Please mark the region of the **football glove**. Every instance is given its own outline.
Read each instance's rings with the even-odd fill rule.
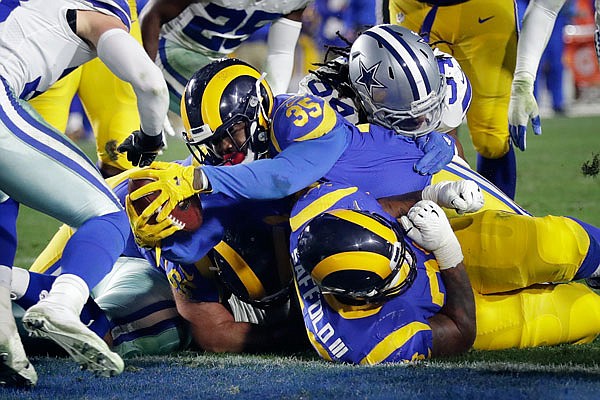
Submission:
[[[439,132],[433,131],[426,135],[416,138],[417,147],[425,153],[423,157],[414,165],[414,170],[422,175],[433,174],[438,172],[451,161],[455,153],[455,141],[451,136]]]
[[[140,179],[147,178],[155,181],[143,186],[129,194],[129,198],[133,201],[143,197],[154,192],[159,192],[158,196],[153,200],[139,216],[140,223],[146,223],[153,214],[158,213],[155,220],[160,223],[166,219],[179,202],[196,194],[210,192],[210,184],[205,174],[200,170],[201,181],[196,184],[201,189],[194,189],[195,166],[183,166],[177,163],[163,162],[153,162],[149,168],[145,168],[130,174],[130,179]]]
[[[126,202],[125,207],[136,243],[142,247],[149,248],[153,248],[159,245],[161,240],[182,229],[180,225],[176,224],[169,218],[155,224],[148,223],[148,218],[143,218],[136,212],[129,195],[125,198]]]
[[[127,153],[127,160],[131,162],[135,166],[145,167],[150,165],[154,160],[159,152],[164,146],[163,135],[150,136],[146,134],[141,129],[135,131],[118,146],[117,151],[121,153]]]
[[[512,84],[508,115],[509,129],[510,136],[514,145],[518,147],[521,151],[525,151],[526,147],[526,136],[528,120],[531,120],[533,131],[535,135],[542,135],[541,122],[537,103],[533,93],[534,82],[535,78],[525,73],[524,75],[520,76],[515,75]]]
[[[452,230],[449,222],[442,209],[432,201],[428,200],[421,200],[414,205],[409,211],[407,216],[402,216],[400,221],[405,231],[407,236],[424,249],[433,252],[439,266],[440,270],[456,267],[463,260],[463,256],[461,248],[457,238]]]
[[[425,187],[422,192],[422,200],[430,200],[442,207],[448,208],[456,210],[458,214],[471,213],[480,210],[484,203],[484,198],[479,186],[475,181],[469,180],[462,180],[458,181],[444,181]]]

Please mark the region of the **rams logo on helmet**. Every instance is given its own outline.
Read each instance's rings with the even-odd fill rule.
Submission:
[[[391,223],[380,215],[357,210],[339,209],[322,213],[309,222],[300,233],[298,241],[298,255],[300,263],[310,274],[323,293],[336,295],[341,300],[348,300],[352,303],[357,301],[371,303],[383,301],[387,298],[399,295],[410,287],[416,275],[416,257],[410,248],[406,246],[401,229],[396,223]]]

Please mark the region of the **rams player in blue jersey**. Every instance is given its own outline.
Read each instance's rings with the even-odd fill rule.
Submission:
[[[600,273],[600,229],[570,218],[549,216],[541,218],[490,210],[446,220],[441,209],[431,202],[421,201],[409,208],[418,198],[390,199],[380,202],[350,186],[326,183],[312,189],[295,204],[290,220],[292,231],[290,249],[294,263],[295,281],[309,338],[319,355],[327,360],[365,364],[412,361],[442,355],[457,354],[473,347],[480,350],[492,350],[572,343],[590,343],[600,332],[600,297],[586,286],[573,280]],[[400,219],[402,229],[394,218],[398,208],[410,210]]]
[[[161,164],[136,172],[135,177],[151,177],[158,180],[131,194],[132,200],[154,190],[160,190],[158,198],[133,223],[135,233],[161,205],[158,221],[163,221],[176,201],[202,191],[224,194],[233,198],[267,199],[284,197],[304,188],[320,179],[350,181],[378,197],[419,190],[431,182],[429,173],[436,172],[450,160],[454,153],[452,142],[447,136],[432,131],[439,123],[446,93],[445,82],[431,48],[417,36],[401,27],[386,26],[374,28],[372,33],[390,45],[382,51],[400,47],[407,49],[403,55],[411,57],[412,70],[404,70],[401,56],[393,52],[382,56],[396,72],[390,82],[386,81],[389,91],[395,94],[410,81],[419,83],[415,88],[413,109],[405,113],[377,105],[378,110],[373,113],[381,124],[385,123],[384,113],[389,112],[391,122],[385,126],[373,124],[355,127],[338,114],[321,98],[309,95],[279,96],[274,98],[259,72],[238,60],[230,59],[220,60],[200,70],[189,83],[182,103],[183,117],[189,142],[198,144],[229,133],[238,126],[245,130],[245,138],[262,152],[270,145],[271,158],[225,168],[219,166],[185,167]],[[364,68],[362,56],[354,60],[357,81],[375,90],[382,83],[373,79],[376,69],[373,63]],[[429,139],[422,150],[413,138],[426,135]],[[397,186],[382,185],[391,181],[398,182]],[[386,99],[392,104],[396,98]]]
[[[123,361],[79,321],[78,315],[89,295],[89,290],[107,274],[122,251],[130,234],[127,217],[122,207],[92,162],[72,143],[45,122],[26,102],[45,91],[59,79],[84,63],[98,57],[119,77],[131,83],[137,96],[142,128],[145,133],[128,146],[130,157],[147,162],[155,157],[168,104],[167,88],[160,71],[146,55],[141,45],[129,35],[130,18],[125,0],[105,0],[89,2],[73,0],[47,1],[33,0],[25,2],[2,2],[0,9],[0,79],[3,86],[0,116],[3,122],[0,131],[2,146],[0,189],[3,193],[1,200],[14,201],[29,206],[78,228],[67,245],[62,264],[62,274],[57,278],[47,296],[28,309],[23,319],[25,327],[32,335],[48,337],[60,344],[82,366],[97,374],[111,376],[123,372]],[[10,242],[1,252],[3,258],[0,272],[0,381],[9,385],[34,385],[38,379],[22,348],[11,311],[8,287],[11,281],[15,246]],[[13,234],[16,221],[16,206],[11,202],[10,215],[3,214],[1,231]]]
[[[104,337],[116,352],[124,357],[142,354],[162,354],[180,349],[191,343],[207,351],[271,351],[293,348],[292,342],[303,343],[303,329],[294,329],[295,308],[290,306],[287,290],[291,279],[291,269],[287,255],[289,200],[261,202],[232,203],[231,199],[217,195],[202,197],[203,226],[195,232],[178,232],[149,248],[140,248],[131,240],[110,274],[92,290],[93,297],[84,308],[83,323],[95,320],[91,327],[100,337]],[[18,270],[17,278],[13,280],[13,296],[17,304],[25,308],[44,291],[60,268],[60,260],[66,239],[73,231],[64,225],[28,271]],[[218,164],[235,164],[244,158],[247,144],[227,141],[213,143],[210,153],[201,147],[203,161]],[[107,180],[124,203],[131,170]],[[192,161],[190,156],[183,164],[189,165]],[[127,209],[132,214],[136,209]]]

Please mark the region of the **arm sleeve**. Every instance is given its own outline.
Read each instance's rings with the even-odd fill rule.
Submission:
[[[564,4],[566,0],[533,0],[528,6],[524,16],[522,28],[518,43],[515,73],[515,77],[522,76],[527,74],[534,78],[536,77],[537,71],[542,54],[546,46],[554,26],[557,15]]]
[[[310,185],[325,175],[333,166],[346,148],[346,135],[332,131],[331,133],[318,138],[301,142],[295,142],[272,159],[260,160],[245,164],[221,167],[206,166],[202,167],[211,184],[214,193],[223,193],[233,198],[262,199],[278,199],[292,194]]]
[[[125,31],[120,29],[110,29],[102,34],[98,40],[97,49],[98,58],[119,78],[131,84],[136,95],[141,123],[141,128],[144,133],[150,136],[155,136],[162,133],[162,126],[167,114],[169,100],[167,87],[160,70],[150,59],[141,45],[129,34]]]
[[[266,65],[267,79],[272,89],[274,95],[286,93],[290,82],[293,70],[295,49],[301,29],[303,23],[285,18],[280,18],[272,24],[269,30],[267,42],[268,50]]]

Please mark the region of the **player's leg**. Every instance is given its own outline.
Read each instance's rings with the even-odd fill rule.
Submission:
[[[122,171],[133,167],[124,154],[117,152],[117,147],[134,131],[140,129],[140,119],[137,107],[137,100],[131,85],[117,77],[97,58],[82,65],[82,74],[79,86],[78,92],[93,130],[96,140],[98,160],[98,165],[104,177],[112,176]],[[132,23],[130,32],[141,44],[141,34],[136,11],[135,1],[129,0]]]
[[[517,36],[517,20],[515,14],[514,3],[500,0],[473,0],[456,6],[440,7],[433,25],[430,42],[450,43],[451,53],[458,61],[472,84],[473,96],[471,105],[467,115],[467,120],[472,142],[478,154],[477,171],[492,182],[510,197],[514,198],[516,186],[516,160],[513,149],[510,144],[507,120],[511,86],[516,60]],[[460,24],[451,24],[447,22],[460,18]]]
[[[65,132],[66,129],[72,100],[77,91],[81,77],[82,67],[79,67],[58,81],[45,92],[29,101],[31,105],[42,117],[49,124],[61,132]]]
[[[501,190],[488,180],[478,173],[470,168],[465,161],[455,156],[453,160],[440,171],[432,176],[432,184],[444,181],[471,180],[475,181],[479,185],[484,197],[484,204],[481,210],[501,210],[523,215],[530,215],[528,211],[524,209]],[[454,210],[444,209],[449,218],[459,216]]]
[[[103,309],[110,321],[110,334],[112,349],[124,357],[165,354],[186,348],[191,341],[187,325],[177,312],[170,285],[163,271],[153,266],[145,259],[125,257],[120,257],[113,271],[94,288],[92,293],[97,304]]]
[[[186,84],[195,72],[212,61],[223,56],[218,54],[206,55],[183,48],[178,45],[164,39],[160,39],[159,44],[157,57],[155,61],[162,71],[169,90],[170,100],[169,111],[178,116],[180,115],[180,102]]]
[[[67,348],[77,361],[101,373],[119,373],[123,366],[120,358],[109,351],[104,343],[90,346],[88,336],[96,336],[80,322],[78,316],[89,295],[89,287],[95,286],[110,269],[123,249],[129,234],[129,226],[127,216],[114,195],[93,164],[72,142],[40,120],[39,115],[24,102],[5,94],[0,96],[0,132],[5,150],[0,161],[0,183],[3,190],[17,201],[58,219],[78,229],[65,248],[62,265],[63,274],[55,281],[49,295],[29,310],[25,316],[24,322],[37,334],[50,336],[56,341],[69,339],[69,343],[61,343],[71,346],[73,339],[79,348]],[[108,364],[107,369],[93,361],[98,356]]]
[[[10,294],[10,288],[12,277],[12,267],[3,265],[0,265],[0,385],[13,386],[34,386],[37,382],[37,375],[33,367],[28,360],[19,336],[13,315]]]
[[[475,292],[477,332],[474,348],[480,350],[497,350],[511,348],[521,348],[568,343],[573,344],[590,343],[600,332],[600,296],[582,284],[574,282],[566,284],[552,284],[538,285],[518,291],[493,295],[483,295]]]
[[[451,224],[463,250],[465,265],[474,290],[482,294],[499,293],[527,287],[533,284],[548,282],[565,282],[590,276],[600,266],[600,246],[596,238],[590,235],[582,225],[570,218],[552,216],[534,217],[498,211],[489,210],[470,215],[451,219]]]

